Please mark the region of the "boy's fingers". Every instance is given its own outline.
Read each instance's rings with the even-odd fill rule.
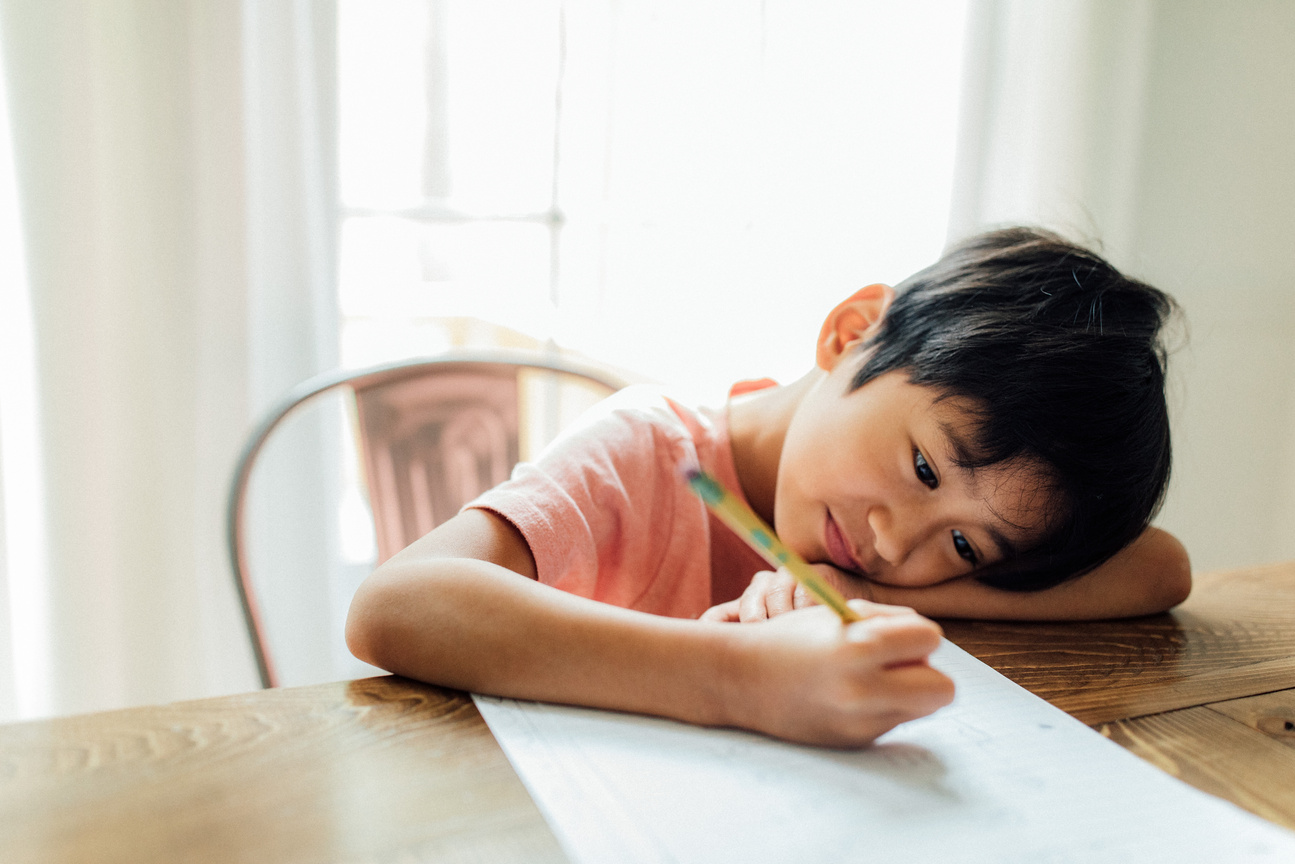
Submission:
[[[797,585],[793,578],[780,572],[770,582],[768,589],[765,595],[765,604],[769,618],[791,611],[795,608],[793,595]]]
[[[955,694],[954,682],[947,675],[925,664],[904,666],[888,671],[884,687],[877,695],[894,711],[908,714],[907,720],[926,715],[952,702]]]
[[[853,610],[866,618],[881,616],[910,615],[916,613],[911,607],[882,604],[862,599],[851,599],[846,602]]]
[[[858,711],[842,736],[842,740],[855,746],[866,743],[898,725],[930,714],[952,702],[955,694],[953,681],[946,675],[928,666],[908,666],[894,672],[887,672],[883,682],[869,681],[866,698],[861,698]]]
[[[751,582],[739,599],[739,617],[742,622],[748,622],[764,620],[769,617],[765,604],[765,594],[769,579],[773,574],[768,571],[761,571],[756,573]]]
[[[860,645],[864,649],[869,663],[888,667],[922,661],[940,645],[941,630],[935,623],[911,613],[907,615],[879,616],[849,625],[845,632],[846,641]]]
[[[748,623],[766,620],[768,616],[764,604],[762,595],[744,594],[739,601],[739,622]]]
[[[722,604],[719,604],[708,609],[699,616],[699,620],[706,621],[733,622],[739,621],[739,600],[733,600]]]
[[[929,666],[907,666],[888,673],[883,685],[878,685],[874,680],[868,691],[869,711],[885,715],[896,715],[900,723],[916,719],[941,709],[953,701],[954,691],[951,677]]]

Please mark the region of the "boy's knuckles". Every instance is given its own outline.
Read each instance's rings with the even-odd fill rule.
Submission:
[[[848,601],[848,605],[858,613],[866,617],[875,617],[905,615],[917,615],[916,610],[912,607],[878,603],[867,599],[855,598]]]
[[[907,712],[897,711],[874,711],[865,715],[843,718],[833,731],[841,746],[860,747],[871,744],[879,737],[905,721],[913,719]]]
[[[796,732],[783,731],[783,736],[818,744],[852,747],[863,746],[901,723],[926,715],[948,704],[953,699],[953,684],[945,675],[924,664],[891,671],[874,667],[849,674],[821,674],[808,688],[794,704],[796,708],[782,721],[800,727]]]
[[[940,644],[941,634],[938,626],[928,620],[914,614],[907,615],[880,616],[853,623],[846,628],[846,641],[880,645],[909,644],[916,646],[927,646],[927,650],[933,650]]]
[[[925,663],[902,666],[889,670],[892,686],[901,691],[915,694],[928,693],[934,698],[949,700],[953,698],[955,686],[953,681],[948,675]]]
[[[775,584],[765,596],[765,605],[767,613],[771,617],[791,611],[794,607],[793,594],[793,586],[784,584]]]
[[[729,622],[739,620],[739,601],[735,600],[719,604],[708,609],[699,616],[699,620],[704,621]]]
[[[753,590],[754,582],[752,587],[747,589],[741,597],[738,604],[739,619],[742,623],[763,620],[768,617],[765,605],[764,593]]]

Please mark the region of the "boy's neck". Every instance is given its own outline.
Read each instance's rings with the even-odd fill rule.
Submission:
[[[825,373],[816,369],[791,384],[764,389],[733,398],[728,405],[728,422],[735,469],[745,497],[756,513],[770,525],[774,525],[774,507],[778,469],[784,440],[791,420],[804,396]]]

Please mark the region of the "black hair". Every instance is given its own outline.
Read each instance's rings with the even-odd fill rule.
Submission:
[[[979,581],[1007,590],[1039,590],[1094,569],[1139,536],[1163,502],[1171,466],[1170,430],[1165,395],[1166,352],[1161,333],[1177,307],[1162,291],[1124,275],[1093,252],[1042,229],[1019,227],[981,233],[952,246],[936,263],[902,282],[876,333],[860,346],[868,355],[851,382],[852,391],[886,372],[904,370],[912,383],[927,386],[969,407],[970,436],[953,438],[956,464],[972,470],[1011,462],[1041,468],[1040,491],[1046,493],[1049,512],[1042,535],[1013,558],[976,572]]]

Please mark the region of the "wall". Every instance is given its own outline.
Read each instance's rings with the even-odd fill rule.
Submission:
[[[1186,310],[1190,328],[1189,347],[1179,355],[1175,479],[1162,521],[1188,544],[1198,568],[1228,567],[1295,557],[1295,410],[1291,373],[1295,364],[1295,291],[1289,267],[1295,212],[1295,6],[1284,2],[1214,3],[1160,2],[1155,15],[1132,245],[1143,273],[1175,294]]]
[[[1052,3],[982,2],[973,6],[960,152],[951,230],[957,236],[979,226],[1012,221],[1038,221],[1082,240],[1098,241],[1115,264],[1173,294],[1186,312],[1187,340],[1170,361],[1175,463],[1169,498],[1158,522],[1184,540],[1198,571],[1295,558],[1295,405],[1291,397],[1295,298],[1286,267],[1295,219],[1295,32],[1295,3],[1252,1],[1222,4],[1201,0],[1058,0]]]

